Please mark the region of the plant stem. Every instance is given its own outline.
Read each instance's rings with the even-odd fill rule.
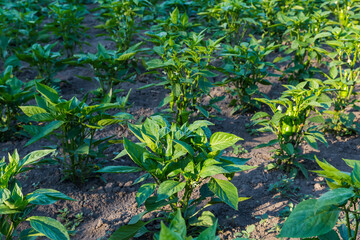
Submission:
[[[352,235],[351,234],[350,222],[349,217],[349,212],[348,210],[350,209],[345,208],[345,213],[347,225],[347,229],[349,238],[351,238]]]

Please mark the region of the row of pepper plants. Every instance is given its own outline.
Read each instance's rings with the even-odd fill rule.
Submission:
[[[152,222],[161,222],[161,231],[154,233],[154,239],[217,239],[218,220],[212,213],[203,209],[223,202],[237,211],[239,202],[249,198],[239,197],[237,187],[230,182],[236,173],[256,168],[245,164],[249,159],[225,156],[224,150],[235,145],[242,138],[230,133],[210,131],[211,118],[221,115],[221,109],[217,104],[229,96],[232,114],[252,114],[250,132],[271,132],[276,138],[257,147],[274,147],[273,161],[266,167],[308,177],[308,171],[301,162],[305,159],[315,161],[315,157],[301,153],[304,142],[318,150],[318,142],[328,145],[324,134],[347,135],[358,134],[359,125],[355,120],[357,86],[359,74],[360,31],[358,18],[359,10],[358,1],[336,1],[314,0],[299,1],[279,0],[214,0],[210,1],[104,0],[83,1],[79,0],[21,0],[0,2],[0,53],[2,73],[0,77],[0,140],[28,138],[26,146],[43,139],[56,142],[44,150],[33,152],[21,160],[17,151],[1,162],[0,233],[8,239],[44,236],[51,239],[69,239],[68,231],[57,221],[46,217],[27,217],[37,205],[53,204],[58,200],[75,200],[55,190],[40,189],[24,196],[19,181],[13,177],[31,169],[25,165],[42,163],[41,158],[51,153],[51,159],[61,167],[63,179],[82,185],[91,177],[101,177],[101,173],[143,173],[133,184],[141,184],[136,194],[136,201],[139,207],[144,205],[146,210],[113,233],[110,239],[126,239],[140,237],[153,231]],[[350,173],[341,172],[326,162],[316,161],[323,170],[316,172],[325,177],[331,190],[317,199],[306,200],[298,205],[285,223],[279,237],[290,237],[328,239],[341,239],[333,229],[341,211],[346,214],[346,223],[338,228],[342,239],[356,239],[359,222],[357,206],[359,182],[359,162],[355,160],[344,160],[354,170]],[[129,113],[131,90],[124,94],[120,83],[136,81],[140,75],[148,75],[154,80],[140,88],[163,87],[168,93],[159,106],[161,110],[140,124],[132,124],[133,116]],[[80,99],[74,97],[68,100],[61,97],[63,81],[57,78],[58,73],[72,67],[92,68],[93,76],[75,76],[98,84],[98,88],[88,92]],[[99,42],[95,53],[82,52],[89,37],[85,19],[94,16],[99,23],[95,28],[113,44],[114,48],[109,50]],[[136,166],[102,166],[99,160],[107,158],[106,149],[117,143],[123,144],[123,149],[115,159],[128,155]],[[119,125],[130,130],[139,142],[133,142],[126,138],[120,139],[110,136],[99,138],[99,133],[110,125]],[[270,99],[258,86],[282,83],[284,90],[278,98]],[[38,75],[33,79],[18,79],[27,67]],[[220,97],[212,97],[213,87],[222,87],[227,94]],[[16,229],[22,221],[29,221],[31,228],[18,233]],[[156,217],[146,221],[145,213],[161,212]],[[200,198],[194,198],[194,192],[200,192]]]

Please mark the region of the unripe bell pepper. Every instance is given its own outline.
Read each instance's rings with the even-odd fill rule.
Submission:
[[[339,95],[341,99],[346,99],[346,98],[348,95],[349,90],[349,86],[345,84],[343,84],[340,89]]]

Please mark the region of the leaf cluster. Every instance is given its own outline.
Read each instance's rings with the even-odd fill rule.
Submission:
[[[285,223],[278,237],[294,237],[305,238],[318,237],[318,239],[357,239],[359,222],[359,213],[358,209],[360,176],[360,162],[357,160],[352,160],[344,159],[345,163],[353,170],[349,172],[340,171],[329,163],[325,161],[316,160],[322,170],[313,171],[326,178],[327,183],[331,190],[327,192],[317,199],[310,199],[302,202],[297,205]],[[340,212],[345,212],[346,224],[338,227],[338,233],[333,229],[337,222]],[[355,229],[351,229],[352,224],[355,225]]]
[[[0,118],[0,141],[7,139],[19,131],[19,127],[17,119],[20,115],[20,110],[19,106],[26,103],[34,97],[34,94],[32,90],[33,86],[31,82],[29,83],[24,83],[13,75],[13,66],[8,66],[0,76],[0,112],[2,115]]]
[[[23,194],[20,182],[14,177],[26,171],[30,170],[29,165],[34,165],[39,163],[40,159],[49,154],[54,152],[54,150],[43,150],[31,152],[22,159],[20,159],[18,152],[15,150],[14,154],[8,156],[8,164],[4,157],[0,162],[0,232],[0,236],[6,237],[6,239],[15,239],[15,235],[22,239],[30,238],[35,239],[44,236],[50,239],[70,239],[67,231],[61,223],[54,219],[48,217],[38,216],[27,217],[38,205],[47,205],[52,204],[60,200],[68,200],[73,201],[75,200],[58,191],[51,189],[38,189],[31,193],[24,195]],[[17,228],[23,221],[27,221],[30,223],[30,227],[17,234]]]
[[[120,112],[113,115],[106,113],[106,110],[120,108],[120,104],[112,103],[92,105],[86,105],[86,99],[80,101],[75,97],[69,100],[62,99],[54,89],[40,83],[36,83],[36,89],[42,96],[35,96],[37,106],[20,106],[21,110],[28,116],[30,121],[49,124],[43,125],[28,125],[23,128],[33,137],[26,143],[26,146],[50,135],[54,136],[58,142],[58,146],[62,155],[57,158],[61,163],[65,177],[70,179],[71,181],[83,183],[88,177],[90,177],[95,169],[95,159],[103,156],[102,152],[109,146],[108,142],[113,136],[97,139],[95,137],[95,133],[100,130],[109,125],[116,124],[121,124],[127,120],[132,118],[131,114]]]
[[[145,213],[162,209],[165,205],[171,208],[170,212],[175,212],[179,208],[187,223],[196,234],[196,227],[208,227],[214,224],[214,217],[209,211],[202,212],[200,219],[195,218],[203,210],[198,208],[199,204],[210,197],[204,208],[219,203],[225,203],[237,210],[238,201],[246,200],[248,198],[239,198],[237,189],[230,181],[214,177],[221,174],[231,180],[235,173],[255,168],[243,165],[248,159],[244,159],[222,156],[222,151],[242,139],[232,134],[221,132],[211,133],[207,126],[211,125],[209,121],[200,120],[190,124],[185,124],[180,127],[175,124],[170,125],[165,119],[159,116],[149,118],[141,125],[129,125],[129,128],[141,142],[137,144],[124,138],[124,151],[118,157],[123,156],[126,152],[138,167],[120,166],[110,166],[97,171],[105,173],[120,173],[145,171],[145,175],[138,178],[135,182],[137,184],[149,178],[153,180],[149,183],[142,184],[136,195],[138,206],[144,204],[146,209]],[[133,234],[149,222],[142,222],[139,218],[129,225],[121,228],[114,233],[116,235],[128,228],[136,229]],[[195,191],[200,191],[199,197],[194,198]]]
[[[295,165],[307,176],[306,170],[296,161],[300,156],[300,151],[299,146],[304,140],[312,147],[317,149],[317,140],[327,145],[326,140],[321,132],[317,130],[313,124],[320,124],[324,123],[324,119],[318,110],[323,108],[328,109],[331,105],[331,99],[325,93],[323,84],[320,80],[310,79],[295,86],[289,85],[284,86],[289,89],[285,91],[279,99],[270,100],[265,98],[256,99],[269,106],[272,112],[271,115],[265,112],[257,112],[252,118],[253,124],[264,126],[257,131],[261,132],[271,132],[275,134],[277,138],[266,144],[261,144],[257,147],[264,147],[273,146],[278,143],[280,148],[276,148],[275,156],[278,166],[285,165]]]

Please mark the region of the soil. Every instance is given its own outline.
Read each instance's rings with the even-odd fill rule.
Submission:
[[[236,174],[232,182],[238,189],[240,196],[251,197],[250,199],[239,203],[237,212],[226,205],[215,206],[210,209],[219,220],[220,228],[219,235],[221,239],[233,239],[237,237],[246,236],[255,239],[276,239],[277,232],[292,204],[297,204],[305,197],[317,197],[328,189],[324,179],[310,172],[309,179],[299,176],[291,183],[285,186],[294,190],[281,193],[274,191],[268,191],[270,187],[286,176],[281,170],[269,171],[265,170],[266,165],[272,161],[272,148],[253,149],[260,143],[265,143],[276,137],[271,134],[249,135],[245,125],[250,122],[251,115],[231,115],[231,110],[228,106],[231,98],[223,87],[217,87],[212,90],[211,96],[220,96],[225,95],[226,99],[220,103],[222,120],[210,120],[216,124],[212,128],[212,132],[221,131],[233,133],[245,139],[239,143],[247,152],[235,156],[251,158],[247,164],[259,167],[253,170]],[[70,182],[61,182],[61,175],[58,165],[41,165],[26,173],[20,178],[25,192],[31,192],[38,188],[50,188],[59,190],[78,201],[60,201],[53,205],[38,207],[32,214],[58,218],[59,210],[68,209],[70,218],[79,213],[83,213],[83,220],[76,229],[76,233],[70,238],[88,240],[105,239],[121,226],[127,224],[133,216],[143,211],[143,207],[137,208],[135,197],[139,185],[131,185],[140,174],[103,174],[106,183],[98,178],[92,179],[82,186],[78,186]],[[138,90],[136,89],[155,80],[149,77],[142,76],[133,84],[124,84],[120,87],[125,89],[124,94],[131,88],[132,90],[129,101],[133,104],[129,111],[134,117],[136,122],[159,111],[158,104],[169,92],[160,87]],[[319,159],[324,158],[336,167],[342,170],[349,170],[341,158],[352,159],[359,159],[360,149],[358,136],[342,137],[335,137],[328,135],[327,139],[330,147],[320,144],[318,152],[306,144],[302,146],[304,153],[315,153]],[[80,99],[87,91],[95,89],[98,85],[80,79],[75,75],[93,76],[91,68],[68,67],[56,76],[67,83],[62,84],[61,93],[66,100],[75,95]],[[103,37],[96,37],[102,30],[92,28],[98,24],[95,16],[91,14],[86,17],[85,22],[90,29],[88,33],[91,37],[88,41],[90,46],[85,45],[82,51],[87,52],[95,52],[98,41],[108,48],[114,47],[112,42],[108,41]],[[37,150],[48,144],[45,139],[27,147],[23,147],[28,139],[0,143],[0,156],[5,156],[16,149],[24,156],[31,151]],[[116,153],[122,150],[122,145],[114,145],[108,152],[107,165],[134,165],[129,158],[125,157],[117,160],[112,160]],[[281,84],[273,77],[271,86],[260,86],[260,91],[265,93],[271,98],[278,97],[282,90]],[[115,135],[120,138],[124,136],[134,139],[128,131],[121,128],[112,126],[99,133],[104,136]],[[29,69],[24,71],[18,76],[22,80],[30,79],[36,76],[36,71]],[[317,163],[310,161],[303,161],[309,170],[318,169]],[[250,231],[249,225],[254,225],[255,229]],[[89,10],[95,6],[89,5]],[[234,154],[229,151],[227,154]]]

